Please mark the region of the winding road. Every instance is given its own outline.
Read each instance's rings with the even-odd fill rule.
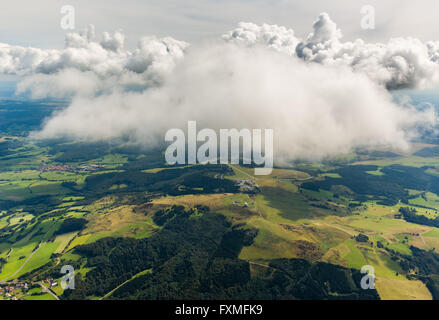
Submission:
[[[32,257],[45,243],[46,242],[44,242],[40,244],[37,249],[33,251],[25,261],[20,267],[19,269],[18,269],[12,274],[6,278],[0,281],[0,284],[4,284],[7,280],[19,273],[26,264]]]

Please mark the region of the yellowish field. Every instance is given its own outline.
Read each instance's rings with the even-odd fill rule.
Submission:
[[[426,248],[424,249],[429,249],[434,248],[436,252],[439,252],[439,239],[434,237],[432,237],[422,236],[425,243],[424,247]],[[422,238],[421,241],[422,243]]]
[[[56,237],[55,242],[59,242],[59,246],[57,248],[54,252],[55,253],[62,253],[63,251],[72,239],[76,236],[77,232],[70,232],[72,233],[68,233],[60,235]]]
[[[377,277],[375,282],[375,286],[379,294],[381,299],[386,300],[432,300],[432,296],[425,284],[420,281],[416,280],[411,281],[407,280],[388,279]]]
[[[199,205],[204,205],[208,206],[213,210],[219,209],[223,207],[224,201],[227,197],[230,197],[234,194],[213,194],[211,195],[190,195],[178,196],[174,197],[170,196],[160,198],[153,201],[154,205],[162,206],[181,205],[186,207],[191,208],[198,204]]]
[[[85,244],[88,239],[91,235],[90,234],[86,234],[86,235],[76,237],[70,244],[66,250],[64,251],[68,251],[70,250],[76,246],[80,245]]]
[[[310,175],[307,173],[301,171],[285,169],[273,169],[272,173],[268,176],[266,177],[277,179],[289,179],[302,180],[309,179]]]
[[[134,213],[133,210],[134,206],[121,206],[110,210],[104,213],[99,212],[90,214],[87,217],[89,221],[86,229],[81,233],[86,234],[110,234],[130,225],[134,223],[145,221],[147,219],[144,214],[140,213]]]
[[[305,180],[310,178],[310,175],[308,173],[296,170],[290,169],[274,169],[270,175],[260,176],[254,176],[254,169],[245,167],[238,165],[229,165],[234,169],[235,175],[226,178],[233,179],[250,179],[248,178],[255,179],[258,183],[262,180],[282,179],[301,180]]]

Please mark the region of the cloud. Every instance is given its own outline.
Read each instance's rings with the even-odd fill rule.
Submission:
[[[51,51],[49,50],[43,50],[35,48],[28,48],[17,46],[11,46],[7,44],[0,43],[0,73],[7,74],[24,74],[29,73],[29,71],[35,70],[40,63],[52,53],[56,53],[56,50]]]
[[[435,42],[424,43],[414,38],[393,38],[386,44],[373,44],[362,41],[342,42],[342,32],[326,13],[322,13],[314,23],[312,32],[303,39],[296,36],[293,30],[274,25],[243,23],[216,41],[193,45],[170,38],[145,37],[140,40],[137,49],[132,52],[124,48],[124,34],[118,31],[111,35],[105,32],[101,40],[97,42],[93,26],[82,32],[69,34],[66,38],[66,47],[62,50],[42,50],[18,47],[0,46],[0,72],[28,74],[18,87],[19,92],[30,92],[35,97],[73,97],[70,106],[48,119],[42,131],[34,134],[36,138],[65,137],[102,140],[126,137],[144,146],[152,146],[162,142],[165,132],[171,128],[184,128],[189,120],[196,120],[200,128],[274,128],[276,161],[295,159],[318,159],[348,152],[355,148],[385,145],[405,152],[409,149],[408,141],[421,131],[433,128],[438,122],[432,106],[416,107],[409,104],[397,105],[388,89],[429,87],[438,85],[439,44]]]
[[[171,128],[186,128],[188,120],[196,120],[199,129],[206,128],[273,128],[275,133],[275,161],[303,158],[315,160],[349,151],[356,147],[389,145],[399,150],[408,150],[407,141],[415,135],[418,127],[430,127],[436,124],[435,112],[430,108],[421,111],[409,106],[402,108],[392,102],[392,94],[362,74],[353,72],[350,68],[327,66],[316,64],[305,64],[299,59],[265,48],[249,48],[243,45],[218,43],[205,46],[193,47],[162,86],[141,92],[118,92],[89,99],[76,98],[69,107],[49,120],[38,136],[43,137],[63,136],[95,140],[125,137],[144,145],[151,146],[163,141],[164,133]]]
[[[313,24],[313,30],[303,41],[295,36],[293,30],[289,30],[282,27],[265,25],[259,26],[249,23],[242,23],[234,30],[223,36],[226,41],[240,42],[250,46],[259,45],[265,45],[273,49],[302,59],[307,62],[326,65],[349,66],[353,71],[363,73],[379,84],[391,90],[410,88],[430,88],[439,86],[439,42],[432,41],[424,43],[414,38],[392,38],[387,44],[377,43],[365,43],[361,38],[353,42],[342,42],[342,32],[326,13],[322,13]]]
[[[326,65],[343,65],[351,67],[353,71],[364,73],[374,81],[391,89],[416,88],[427,88],[439,85],[439,65],[438,61],[439,47],[437,42],[422,43],[420,40],[412,38],[393,38],[386,44],[374,44],[366,43],[360,39],[353,42],[341,42],[342,34],[327,13],[322,13],[312,26],[314,30],[305,41],[299,43],[296,49],[297,56],[306,61],[320,63]]]
[[[296,47],[300,41],[299,39],[295,37],[293,30],[282,26],[263,24],[261,27],[253,23],[240,22],[237,28],[224,35],[223,38],[225,41],[239,43],[252,46],[262,45],[293,56],[295,53]]]
[[[65,95],[80,94],[96,94],[108,90],[155,86],[160,85],[166,75],[171,72],[176,62],[183,57],[188,44],[171,38],[143,37],[139,42],[137,50],[131,51],[124,49],[124,36],[121,31],[117,31],[112,35],[104,33],[101,42],[96,41],[94,27],[90,26],[89,28],[79,33],[70,33],[66,35],[66,44],[64,50],[45,50],[0,44],[0,73],[24,75],[28,77],[18,86],[18,93],[29,91],[34,97],[41,98],[52,95],[52,87],[55,86],[55,96],[62,96],[62,90],[65,89]]]
[[[313,24],[313,30],[304,40],[296,36],[293,30],[282,26],[264,24],[260,26],[252,23],[240,23],[237,28],[223,35],[222,39],[226,42],[231,42],[250,47],[263,46],[291,56],[296,56],[308,63],[317,63],[330,66],[347,66],[355,72],[365,73],[372,80],[388,89],[419,88],[430,88],[439,86],[439,41],[426,43],[414,38],[392,38],[387,44],[379,43],[367,43],[360,39],[350,42],[343,42],[341,31],[327,13],[322,13]],[[62,50],[45,50],[0,44],[0,73],[27,75],[69,73],[65,71],[70,69],[89,74],[103,83],[95,85],[96,93],[113,89],[145,88],[161,85],[165,77],[172,74],[174,67],[185,55],[189,49],[189,44],[169,37],[163,38],[152,36],[141,38],[135,51],[129,51],[124,48],[125,35],[119,30],[112,34],[104,33],[100,42],[96,40],[94,26],[89,28],[79,33],[70,33],[66,35],[66,47]],[[19,88],[19,93],[28,91],[39,97],[44,93],[41,89],[33,86],[46,78],[39,76],[26,81]],[[68,87],[65,94],[73,94]],[[79,94],[83,91],[78,85]],[[90,95],[89,90],[84,91]]]

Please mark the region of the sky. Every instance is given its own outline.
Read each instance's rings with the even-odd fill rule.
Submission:
[[[347,0],[309,0],[305,1],[291,0],[128,0],[121,1],[111,0],[42,0],[36,1],[22,0],[0,1],[0,42],[26,46],[34,46],[42,48],[63,48],[65,31],[60,28],[60,10],[63,5],[73,5],[76,11],[76,31],[94,23],[98,32],[122,29],[126,35],[127,48],[136,47],[138,37],[146,35],[169,36],[192,43],[220,35],[233,28],[241,21],[259,24],[265,23],[282,25],[294,29],[297,35],[304,36],[308,33],[310,25],[321,12],[327,12],[338,24],[347,40],[362,38],[368,41],[386,42],[390,37],[411,36],[425,41],[436,39],[439,22],[436,15],[439,10],[439,2],[435,0],[410,1],[406,0],[367,1]],[[360,26],[361,15],[360,10],[363,5],[372,5],[376,11],[376,30],[362,30]]]

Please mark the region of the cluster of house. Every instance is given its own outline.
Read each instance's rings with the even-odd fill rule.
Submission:
[[[255,182],[254,180],[248,179],[244,179],[240,180],[236,180],[238,181],[236,183],[239,188],[240,192],[246,193],[250,193],[255,192],[258,190],[258,186]]]
[[[49,285],[51,288],[56,286],[59,284],[52,278],[48,278],[44,280],[43,279],[43,283],[49,284]]]
[[[3,296],[12,300],[17,300],[17,298],[15,295],[16,290],[21,290],[23,291],[28,289],[28,283],[17,283],[13,284],[9,284],[5,286],[4,287],[0,286],[0,296]]]
[[[67,165],[51,165],[43,164],[40,169],[40,171],[44,172],[57,171],[73,171],[75,168],[71,166]]]
[[[84,165],[79,167],[79,169],[86,171],[94,171],[105,168],[105,165],[96,164],[92,164],[90,165]]]
[[[237,200],[238,201],[235,201],[234,200],[233,205],[237,206],[241,206],[241,201]],[[246,202],[244,202],[242,206],[244,208],[250,207],[249,206],[247,202]]]
[[[43,164],[40,169],[40,171],[44,172],[57,171],[96,171],[105,167],[105,165],[95,164],[89,164],[80,166],[60,165],[51,165]]]

